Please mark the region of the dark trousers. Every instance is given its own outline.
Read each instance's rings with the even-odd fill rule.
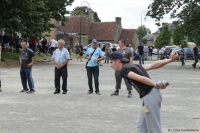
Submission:
[[[198,62],[198,55],[194,56],[195,63],[194,61],[193,65],[195,68],[196,66],[196,65]]]
[[[0,81],[0,89],[1,87],[1,79]]]
[[[33,52],[36,52],[37,51],[37,47],[36,44],[34,44],[32,45],[33,49],[32,47]]]
[[[19,53],[19,45],[16,45],[16,52]]]
[[[93,92],[92,78],[92,74],[94,76],[95,88],[95,92],[99,92],[99,79],[98,81],[99,73],[99,66],[94,66],[96,67],[87,67],[87,75],[88,79],[89,91],[92,92]]]
[[[32,69],[31,68],[27,68],[21,67],[20,73],[22,85],[24,90],[28,90],[27,85],[27,80],[28,82],[28,83],[30,91],[35,91],[34,86],[34,84],[32,76]]]
[[[182,56],[181,55],[180,60],[183,66],[185,64],[184,61],[184,56]]]
[[[110,53],[107,53],[106,56],[104,64],[105,63],[107,63],[105,62],[109,63]]]
[[[121,89],[121,85],[122,77],[120,73],[120,71],[115,71],[116,87],[114,88],[119,89]],[[123,78],[128,91],[131,91],[132,89],[132,85],[128,83],[128,80],[124,78]]]
[[[143,65],[144,63],[144,55],[143,54],[139,54],[139,64],[141,64],[141,60]]]
[[[61,76],[63,81],[62,86],[62,90],[66,92],[67,90],[67,79],[68,75],[67,70],[67,65],[66,65],[60,69],[55,68],[55,84],[56,92],[60,92],[60,78]]]

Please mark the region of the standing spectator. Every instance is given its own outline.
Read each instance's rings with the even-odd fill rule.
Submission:
[[[65,48],[64,47],[65,41],[62,39],[61,38],[58,42],[58,49],[56,49],[52,56],[55,67],[55,89],[56,87],[54,94],[56,94],[60,93],[60,78],[61,76],[63,81],[62,86],[63,93],[61,94],[67,94],[67,76],[68,78],[67,65],[68,63],[70,58],[69,57],[69,53],[67,49]]]
[[[51,53],[53,56],[53,52],[54,52],[57,41],[53,38],[53,40],[52,38],[50,42],[51,46]]]
[[[132,64],[133,62],[133,58],[132,58],[133,56],[131,51],[130,48],[126,47],[125,42],[124,40],[119,40],[119,43],[118,41],[120,49],[118,49],[118,53],[119,51],[128,61],[129,59],[129,63]],[[120,71],[115,71],[115,76],[116,84],[115,89],[117,90],[110,95],[113,96],[118,96],[119,94],[119,90],[121,89],[121,85],[122,77],[120,74]],[[128,98],[131,98],[132,96],[131,89],[132,91],[132,86],[129,84],[127,79],[123,78],[127,89],[128,91]]]
[[[47,55],[47,50],[48,48],[47,43],[47,39],[44,38],[42,42],[41,41],[42,46],[41,44],[42,48],[41,46],[42,50],[43,55]]]
[[[98,40],[94,39],[92,41],[92,47],[87,49],[86,53],[85,54],[86,57],[84,58],[88,59],[87,63],[86,64],[87,74],[88,80],[89,90],[88,94],[92,94],[93,93],[92,76],[93,74],[94,78],[95,86],[95,90],[96,94],[100,95],[99,86],[99,79],[98,81],[99,73],[99,68],[98,61],[103,60],[104,58],[104,56],[102,50],[99,48],[98,47],[97,41]]]
[[[6,32],[5,35],[3,37],[4,51],[9,52],[9,43],[11,42],[11,38],[10,37],[6,35]]]
[[[1,85],[1,78],[0,81],[0,92],[2,92]]]
[[[20,42],[19,36],[15,35],[14,40],[16,51],[18,54],[19,52],[19,40]]]
[[[14,42],[14,35],[12,33],[10,37],[11,39],[10,44],[10,48],[11,52],[13,52]]]
[[[149,57],[152,61],[153,48],[154,49],[153,45],[151,43],[149,47],[148,45]]]
[[[20,60],[21,68],[20,72],[22,85],[23,86],[23,90],[19,92],[26,92],[29,94],[33,94],[35,92],[33,79],[32,76],[32,66],[36,59],[36,54],[31,49],[27,48],[26,41],[23,40],[21,43],[22,50],[20,56]],[[27,83],[28,80],[28,86],[29,84],[30,91],[28,93]]]
[[[32,44],[32,48],[33,52],[35,52],[36,54],[37,48],[37,37],[30,37],[31,42]],[[28,40],[27,39],[27,41],[28,41]]]
[[[110,46],[111,45],[107,44],[105,50],[105,63],[104,61],[105,65],[107,63],[108,65],[110,56],[111,51]]]
[[[160,118],[160,111],[162,99],[162,94],[161,94],[159,89],[165,89],[167,85],[163,82],[156,82],[150,79],[150,77],[146,71],[154,69],[157,69],[165,65],[174,61],[178,58],[178,56],[177,52],[173,51],[172,54],[172,58],[170,59],[157,61],[151,64],[144,65],[134,64],[129,64],[129,60],[125,59],[122,54],[117,52],[113,52],[110,56],[111,63],[111,67],[116,71],[121,71],[120,75],[124,78],[126,78],[132,86],[136,89],[140,96],[141,100],[140,110],[139,115],[136,126],[137,133],[162,133]]]
[[[182,66],[185,65],[184,59],[185,57],[185,52],[183,48],[183,46],[181,46],[181,49],[180,60],[182,64]]]
[[[141,64],[141,60],[143,65],[144,63],[144,47],[142,43],[141,42],[139,46],[138,47],[138,51],[137,49],[139,56],[139,64]]]
[[[40,37],[38,42],[39,52],[39,56],[42,52],[42,43],[43,39],[44,38]]]
[[[196,43],[196,47],[193,48],[193,59],[196,61],[192,64],[193,68],[196,68],[196,64],[198,63],[198,45]]]
[[[112,49],[112,52],[117,51],[115,44]]]
[[[1,71],[0,74],[0,92],[2,92],[1,87]],[[0,62],[1,60],[1,51],[2,49],[0,44],[0,46]]]
[[[79,43],[76,43],[75,46],[75,52],[77,56],[79,53]]]
[[[83,44],[84,43],[80,44],[78,48],[79,48],[79,53],[78,51],[79,55],[77,58],[77,62],[79,58],[82,63],[83,50]]]
[[[134,55],[134,49],[130,43],[129,46],[130,50],[131,48],[132,55]]]

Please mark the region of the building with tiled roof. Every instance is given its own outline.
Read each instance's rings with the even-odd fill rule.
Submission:
[[[68,21],[64,23],[65,25],[66,26],[62,26],[58,21],[58,34],[63,34],[61,35],[57,35],[60,37],[58,38],[63,38],[71,44],[70,47],[74,47],[75,46],[71,46],[77,42],[77,41],[80,42],[80,37],[81,39],[81,43],[83,43],[85,45],[89,44],[91,41],[91,40],[95,38],[96,39],[100,42],[103,42],[118,43],[119,40],[122,39],[126,40],[127,43],[125,44],[131,44],[135,47],[137,47],[139,43],[139,40],[137,35],[136,30],[132,29],[123,29],[121,25],[121,18],[116,16],[115,21],[111,22],[94,22],[93,16],[93,12],[91,9],[88,16],[71,16],[67,17],[68,19]],[[81,34],[81,38],[80,36]]]

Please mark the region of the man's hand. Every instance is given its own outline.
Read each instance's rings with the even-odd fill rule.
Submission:
[[[157,82],[155,87],[158,89],[166,89],[166,87],[170,84],[167,82],[163,82],[165,81],[161,82],[159,81]]]
[[[34,64],[32,62],[28,64],[28,66],[32,66]]]
[[[98,62],[98,59],[94,59],[94,62]]]
[[[171,60],[174,61],[178,59],[178,53],[174,50],[173,52],[172,50],[171,56]]]

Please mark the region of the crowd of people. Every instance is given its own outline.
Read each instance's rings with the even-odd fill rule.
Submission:
[[[132,86],[136,89],[141,99],[141,107],[139,117],[136,126],[138,132],[162,132],[160,118],[160,112],[162,97],[159,89],[165,89],[169,84],[166,82],[156,82],[150,79],[150,77],[146,71],[159,68],[165,65],[174,61],[178,59],[178,54],[176,51],[172,51],[170,55],[171,57],[164,60],[160,60],[155,62],[151,64],[145,64],[141,58],[139,64],[133,64],[133,56],[134,50],[131,45],[126,45],[125,40],[119,40],[119,49],[116,49],[116,47],[110,48],[110,45],[105,45],[105,49],[98,46],[98,41],[94,38],[91,43],[91,47],[86,50],[85,55],[82,45],[78,45],[77,50],[78,59],[82,60],[83,55],[87,60],[86,65],[86,69],[88,81],[88,85],[89,89],[87,94],[91,94],[95,91],[96,95],[101,95],[99,87],[99,62],[105,59],[104,63],[110,63],[111,67],[115,70],[115,79],[116,83],[115,90],[110,96],[118,96],[121,88],[121,82],[123,77],[128,91],[128,98],[132,98]],[[67,82],[68,74],[67,65],[70,59],[70,50],[64,47],[66,42],[62,39],[58,40],[52,39],[49,45],[46,39],[40,38],[38,42],[39,44],[39,52],[47,55],[47,47],[51,51],[53,63],[55,67],[54,72],[55,70],[54,81],[55,89],[54,94],[59,94],[62,88],[62,94],[67,94]],[[35,92],[34,82],[32,76],[32,67],[36,59],[36,51],[37,47],[32,46],[31,50],[28,45],[27,40],[22,39],[20,44],[22,49],[20,53],[20,63],[21,65],[20,74],[23,90],[19,91],[22,93],[34,94]],[[144,48],[142,44],[140,44],[137,51],[142,59],[144,52]],[[195,47],[193,56],[195,60],[198,51],[197,47]],[[37,39],[31,38],[32,42],[32,45],[37,43]],[[153,49],[153,46],[149,45],[150,53]],[[60,84],[60,79],[62,76],[62,86]],[[92,80],[94,77],[94,89]],[[0,81],[0,92],[1,90],[1,79]],[[192,67],[197,66],[194,63]],[[152,56],[151,52],[149,56]],[[196,59],[195,63],[197,63]]]

